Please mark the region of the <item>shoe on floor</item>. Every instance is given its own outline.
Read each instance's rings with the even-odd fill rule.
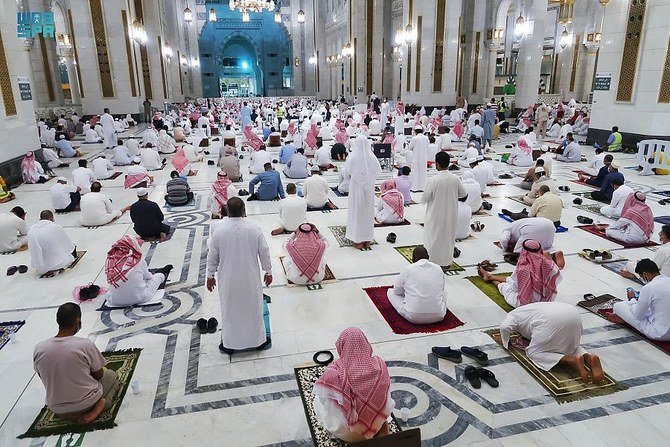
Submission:
[[[207,322],[207,332],[210,333],[215,333],[217,329],[218,323],[217,319],[213,317],[211,317]]]
[[[466,378],[470,384],[474,389],[481,389],[481,381],[477,369],[473,366],[469,365],[464,369],[464,374]]]
[[[463,346],[460,350],[462,354],[477,361],[480,365],[484,366],[488,366],[489,361],[488,359],[488,355],[482,351],[478,348],[473,347]]]
[[[581,216],[577,216],[577,220],[579,223],[586,224],[588,225],[593,224],[594,220],[588,217],[584,216],[579,215]]]
[[[462,356],[460,351],[452,349],[449,347],[432,347],[431,351],[436,357],[450,361],[456,363],[462,363]]]
[[[207,324],[207,320],[203,319],[205,318],[200,318],[197,322],[197,327],[199,331],[200,334],[204,334],[208,332]]]
[[[479,378],[485,381],[490,387],[496,388],[499,386],[499,382],[492,371],[482,368],[476,368],[476,372]]]

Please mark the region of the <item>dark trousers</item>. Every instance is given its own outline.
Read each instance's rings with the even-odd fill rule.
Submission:
[[[611,201],[611,196],[609,196],[602,191],[595,191],[591,193],[591,197],[592,199],[597,201],[610,203]]]
[[[75,192],[70,193],[70,197],[71,201],[69,205],[65,208],[64,209],[56,210],[56,211],[61,213],[70,212],[74,211],[77,206],[79,206],[81,198],[81,195],[79,191]]]

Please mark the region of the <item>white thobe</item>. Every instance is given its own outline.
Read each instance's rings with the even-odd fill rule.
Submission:
[[[157,151],[151,148],[144,148],[141,152],[140,157],[141,161],[141,165],[148,170],[156,170],[160,169],[162,165],[160,155]]]
[[[380,110],[381,117],[380,121],[382,128],[385,128],[387,124],[390,106],[387,102],[383,102],[381,105]]]
[[[90,192],[90,187],[93,182],[97,181],[95,174],[88,168],[83,167],[79,167],[74,169],[72,173],[73,185],[79,187],[82,195]]]
[[[544,168],[547,176],[551,177],[553,165],[553,160],[554,162],[552,155],[549,153],[544,153],[537,159],[541,159],[544,160]]]
[[[509,227],[503,230],[500,241],[503,250],[507,252],[510,246],[513,246],[512,252],[517,253],[521,253],[523,242],[528,239],[532,239],[540,243],[543,251],[548,251],[552,253],[556,250],[553,246],[556,228],[553,222],[547,218],[539,217],[528,217],[530,218],[521,219],[511,223]]]
[[[50,196],[52,204],[55,210],[61,210],[67,208],[71,204],[72,200],[70,194],[77,191],[77,186],[65,184],[57,183],[50,188]]]
[[[8,252],[16,250],[25,244],[27,240],[26,236],[28,231],[26,221],[11,213],[0,214],[0,253]]]
[[[115,136],[116,130],[115,122],[113,118],[110,114],[106,113],[100,117],[100,123],[102,127],[103,131],[104,139],[104,143],[106,148],[111,148],[116,142]]]
[[[441,321],[445,317],[447,310],[447,298],[445,290],[445,276],[441,267],[425,259],[423,259],[404,268],[394,282],[394,287],[388,290],[387,297],[396,310],[402,317],[415,324],[429,324]]]
[[[599,153],[601,154],[596,154],[589,162],[586,167],[582,169],[585,173],[593,176],[597,176],[601,168],[604,167],[604,158],[607,154],[604,152]]]
[[[90,192],[83,196],[80,203],[81,213],[81,224],[84,226],[99,226],[104,225],[121,216],[122,213],[118,210],[113,209],[110,199],[101,192]]]
[[[662,276],[670,277],[670,244],[666,243],[658,249],[654,255],[653,260],[658,267]],[[639,278],[639,276],[635,272],[637,261],[629,261],[624,269],[628,272],[634,274]]]
[[[613,307],[614,313],[619,316],[632,326],[650,339],[667,341],[670,340],[670,299],[668,299],[670,292],[670,278],[660,275],[641,288],[639,298],[615,303]]]
[[[324,146],[320,148],[315,152],[315,157],[314,161],[320,168],[324,168],[330,166],[332,162],[330,151],[330,148]]]
[[[472,169],[472,173],[480,187],[481,195],[485,193],[487,185],[488,185],[491,174],[487,167],[484,163],[480,162]],[[491,166],[490,164],[487,166]]]
[[[116,307],[140,305],[152,300],[154,296],[165,279],[165,275],[161,273],[152,274],[148,269],[148,266],[145,260],[141,259],[135,267],[126,274],[127,280],[119,284],[118,287],[110,287],[106,297],[109,306]]]
[[[110,177],[114,172],[114,167],[110,161],[105,158],[97,158],[91,162],[93,173],[98,180],[106,179]]]
[[[469,164],[468,159],[475,159],[479,156],[479,152],[476,148],[476,147],[470,146],[466,148],[464,152],[459,159],[458,164],[463,167],[468,168],[470,167],[470,162]]]
[[[132,157],[136,157],[140,155],[140,153],[139,142],[133,138],[130,138],[125,141],[125,145],[129,152]]]
[[[380,198],[378,198],[375,207],[375,220],[380,223],[390,224],[399,223],[404,220],[404,215],[402,219],[396,215],[393,208]]]
[[[72,264],[75,258],[72,254],[75,248],[75,246],[70,239],[62,227],[49,220],[41,220],[31,226],[28,232],[28,245],[31,258],[31,266],[36,269],[40,275],[55,270],[65,268]]]
[[[627,244],[642,244],[647,243],[649,239],[638,225],[628,219],[620,217],[615,223],[610,225],[605,231],[607,236]]]
[[[268,274],[272,274],[269,248],[261,228],[256,224],[245,218],[224,218],[214,231],[207,259],[207,278],[216,277],[222,315],[221,325],[222,329],[222,343],[225,348],[239,350],[257,347],[266,341],[266,330],[263,320],[263,296],[260,267]]]
[[[481,188],[479,184],[475,181],[462,181],[463,187],[467,194],[467,198],[465,203],[470,206],[471,210],[471,214],[475,213],[481,209],[483,202],[481,195]]]
[[[253,174],[258,174],[264,172],[264,165],[267,163],[272,163],[272,155],[264,150],[260,150],[251,153],[251,157],[250,172]]]
[[[613,191],[612,199],[610,205],[606,205],[600,208],[600,213],[608,217],[613,218],[619,218],[621,214],[626,201],[630,194],[634,194],[635,191],[630,187],[626,185],[621,185]]]
[[[566,303],[558,302],[539,302],[522,306],[510,312],[500,325],[500,329],[503,346],[508,349],[511,332],[517,331],[524,338],[531,340],[525,351],[529,359],[539,368],[548,371],[556,365],[564,355],[572,356],[576,355],[581,356],[587,352],[580,345],[582,326],[581,318],[577,307]]]
[[[451,137],[449,133],[444,133],[446,134],[439,135],[437,140],[438,146],[441,151],[445,151],[453,149],[452,148],[452,141]]]
[[[448,171],[439,171],[437,175],[428,180],[425,190],[422,195],[422,201],[426,206],[424,233],[424,241],[430,256],[431,261],[441,266],[450,266],[453,259],[453,251],[455,243],[455,236],[457,221],[458,198],[462,198],[467,194],[460,179]]]
[[[429,140],[427,136],[422,134],[420,134],[413,137],[410,141],[408,149],[412,151],[411,162],[411,172],[410,176],[413,189],[416,191],[422,191],[425,189],[427,180],[427,159]]]
[[[339,171],[338,182],[338,191],[342,194],[348,194],[349,190],[350,180],[350,175],[345,166]]]
[[[314,208],[322,208],[329,202],[328,195],[330,188],[326,179],[321,175],[315,174],[305,180],[303,186],[303,195],[309,207]]]
[[[347,220],[346,231],[346,237],[355,243],[359,243],[374,240],[374,206],[375,196],[373,188],[367,188],[359,182],[351,181],[349,184]]]
[[[470,224],[472,213],[472,209],[467,203],[458,201],[457,218],[457,223],[455,235],[455,240],[462,240],[468,238],[470,234]]]
[[[55,151],[49,148],[42,148],[42,155],[49,168],[53,169],[54,168],[59,167],[62,163]]]
[[[279,218],[281,227],[286,231],[292,232],[297,230],[298,226],[306,221],[307,202],[304,198],[291,194],[287,194],[286,198],[280,200]]]

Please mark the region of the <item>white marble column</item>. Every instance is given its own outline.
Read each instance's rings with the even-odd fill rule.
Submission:
[[[534,104],[537,99],[542,57],[543,55],[544,32],[545,26],[554,26],[546,23],[548,0],[527,0],[524,5],[523,16],[526,21],[532,21],[532,32],[525,35],[521,44],[519,55],[517,74],[516,99],[516,107],[521,108],[525,108],[530,104]]]

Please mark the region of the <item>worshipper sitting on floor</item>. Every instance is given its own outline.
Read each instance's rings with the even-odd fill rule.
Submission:
[[[535,165],[530,167],[527,172],[525,176],[523,181],[518,185],[521,189],[531,190],[533,184],[538,178],[535,172],[537,168],[542,168],[546,175],[546,170],[544,166],[545,162],[543,159],[539,158],[535,161]]]
[[[532,149],[528,141],[524,138],[520,138],[517,143],[512,149],[509,157],[506,162],[511,165],[523,167],[531,166],[533,163],[532,153]]]
[[[404,221],[404,198],[401,192],[396,187],[395,181],[392,178],[381,183],[381,194],[375,205],[375,221],[381,224],[396,224]]]
[[[39,184],[46,183],[50,178],[45,174],[44,169],[40,163],[36,160],[33,151],[28,151],[21,162],[21,173],[24,184]]]
[[[601,167],[600,168],[595,176],[579,174],[578,175],[579,180],[593,186],[600,188],[602,185],[606,176],[611,172],[617,171],[618,164],[616,162],[614,167],[611,166],[614,157],[610,154],[606,154],[602,159]]]
[[[219,159],[219,166],[221,170],[225,172],[230,180],[234,182],[238,182],[243,180],[240,167],[239,159],[234,155],[235,150],[232,146],[228,146],[223,157]]]
[[[321,146],[316,150],[314,159],[314,163],[323,171],[325,171],[334,166],[332,162],[331,156],[329,148],[325,146]]]
[[[116,145],[113,150],[114,166],[124,166],[131,165],[135,161],[133,156],[129,149],[124,145],[123,140],[119,139]]]
[[[302,285],[318,284],[325,278],[326,263],[324,255],[328,244],[315,225],[308,223],[301,223],[286,243],[285,248],[288,256],[282,258],[287,280],[295,284]]]
[[[91,191],[91,186],[93,182],[97,181],[96,177],[92,170],[87,167],[88,165],[87,160],[81,158],[78,162],[78,168],[74,169],[72,173],[73,184],[80,189],[81,194],[84,195]]]
[[[167,162],[165,158],[161,161],[160,155],[153,147],[152,143],[146,143],[145,147],[141,149],[140,156],[140,164],[149,171],[158,170],[163,168]]]
[[[506,209],[502,209],[502,214],[511,217],[514,221],[521,219],[532,217],[543,217],[553,221],[556,228],[560,227],[560,222],[563,204],[561,197],[552,192],[548,185],[542,185],[539,189],[539,196],[532,204],[530,211],[526,211],[525,207],[520,213],[513,213]]]
[[[476,181],[473,171],[464,171],[461,177],[461,182],[467,194],[467,196],[464,203],[471,207],[471,214],[475,214],[481,210],[483,203],[480,184]]]
[[[41,275],[50,275],[64,269],[72,264],[76,257],[76,248],[62,227],[55,223],[55,219],[53,213],[49,210],[45,210],[40,213],[40,220],[31,226],[27,233],[28,243],[28,247],[31,258],[31,266]]]
[[[152,300],[161,285],[166,279],[173,267],[169,264],[165,266],[157,273],[151,273],[148,268],[147,262],[143,259],[140,246],[144,241],[133,236],[125,235],[113,244],[107,254],[105,266],[105,275],[110,288],[106,295],[108,305],[114,307],[127,307],[141,305]]]
[[[105,225],[118,218],[131,207],[128,206],[118,210],[113,209],[111,200],[106,195],[101,192],[102,186],[97,180],[91,185],[90,192],[83,196],[80,203],[81,217],[80,221],[82,226],[100,226]]]
[[[405,166],[398,170],[398,175],[395,179],[396,190],[397,189],[402,193],[404,201],[404,205],[408,205],[413,201],[411,195],[411,178],[410,180],[411,169],[409,166]]]
[[[466,202],[468,197],[458,198],[457,215],[457,221],[455,235],[455,240],[460,241],[466,239],[470,236],[470,225],[472,214],[472,209]]]
[[[305,179],[302,189],[302,195],[306,200],[309,208],[318,209],[336,209],[336,206],[329,200],[328,195],[330,188],[327,181],[321,174],[321,169],[315,165],[311,167],[311,176]]]
[[[552,253],[556,251],[553,245],[555,236],[556,227],[550,219],[539,217],[529,217],[512,222],[502,233],[499,241],[493,243],[507,253],[520,253],[522,248],[523,242],[529,238],[540,243],[543,250]],[[562,268],[564,266],[558,265]]]
[[[167,133],[167,126],[165,126],[160,130],[157,144],[157,149],[160,154],[172,154],[176,152],[175,142],[173,138]]]
[[[646,203],[646,196],[640,192],[636,192],[628,196],[624,205],[620,218],[613,224],[609,225],[605,231],[606,235],[611,238],[622,242],[626,244],[645,244],[649,242],[654,228],[654,217],[651,208]]]
[[[411,323],[418,324],[429,324],[438,322],[444,319],[447,311],[447,299],[445,289],[445,276],[441,267],[429,261],[429,254],[423,246],[416,246],[412,254],[412,264],[404,267],[394,282],[394,287],[386,291],[389,301],[400,315]]]
[[[192,170],[189,160],[185,154],[184,148],[180,146],[176,151],[172,158],[172,164],[174,168],[178,173],[182,177],[192,176],[196,175],[196,172]]]
[[[167,182],[165,200],[168,205],[173,206],[183,206],[188,204],[194,200],[194,195],[190,188],[187,180],[182,176],[180,176],[178,171],[172,171],[170,175],[171,179]]]
[[[577,307],[566,303],[558,302],[535,302],[520,307],[508,313],[500,326],[500,332],[503,346],[508,350],[510,341],[510,335],[515,331],[530,342],[525,351],[529,359],[540,369],[547,371],[560,364],[576,370],[584,383],[592,382],[596,384],[605,379],[599,356],[587,353],[580,345],[582,326],[581,317]]]
[[[164,216],[158,204],[148,199],[149,191],[145,188],[139,188],[137,191],[138,200],[130,206],[130,218],[134,225],[133,229],[138,236],[146,241],[152,241],[156,240],[163,242],[167,240],[167,237],[171,229],[168,225],[164,223]]]
[[[124,188],[126,189],[147,187],[150,186],[153,181],[153,177],[150,176],[147,169],[145,167],[138,165],[131,165],[127,170],[124,182]]]
[[[81,309],[76,303],[65,303],[58,308],[56,319],[59,328],[56,336],[38,343],[34,349],[33,365],[46,390],[46,405],[57,417],[85,424],[91,423],[104,411],[109,410],[120,387],[120,383],[116,372],[105,367],[107,362],[94,343],[86,338],[74,336],[81,329]]]
[[[373,349],[363,332],[359,328],[351,327],[342,331],[335,344],[339,358],[328,365],[323,374],[316,382],[313,389],[314,400],[313,405],[317,420],[331,435],[348,443],[353,443],[389,434],[387,419],[393,410],[395,403],[390,394],[390,377],[386,364],[381,358],[372,355]]]
[[[11,209],[9,213],[0,214],[0,253],[4,253],[16,251],[23,251],[27,249],[28,240],[27,237],[28,229],[25,221],[26,213],[22,207],[18,206]]]
[[[291,159],[291,158],[296,152],[296,148],[294,144],[292,143],[286,143],[281,149],[278,156],[279,158],[279,163],[283,164],[287,164]]]
[[[663,276],[670,277],[670,243],[670,225],[663,225],[658,234],[662,246],[658,249],[654,255],[653,261],[656,265]],[[623,276],[630,279],[641,279],[639,275],[636,274],[636,270],[637,263],[633,261],[629,261],[623,269],[619,273]]]
[[[53,149],[46,147],[42,147],[42,156],[47,165],[48,169],[53,169],[63,167],[68,167],[70,163],[65,163],[61,161],[58,157],[57,153]]]
[[[73,185],[68,185],[66,177],[59,177],[54,185],[49,189],[52,205],[57,213],[65,213],[80,210],[80,203],[81,199],[80,188]]]
[[[582,171],[589,176],[598,176],[603,166],[606,164],[605,159],[607,158],[608,154],[605,153],[602,147],[596,147],[594,156],[589,162],[586,167],[582,168]],[[612,160],[614,156],[610,156],[610,163]],[[580,180],[582,180],[581,176],[580,174]],[[597,187],[601,185],[596,184]]]
[[[269,247],[261,229],[258,225],[246,218],[245,204],[239,197],[232,197],[227,204],[228,217],[221,220],[212,234],[207,259],[206,287],[209,292],[213,292],[218,283],[218,291],[222,316],[221,323],[222,331],[219,351],[231,355],[237,351],[251,349],[262,350],[270,346],[271,340],[266,334],[266,329],[263,318],[263,297],[262,284],[269,286],[273,280]],[[261,284],[261,265],[265,273]]]
[[[623,138],[621,132],[620,134],[618,126],[613,126],[611,134],[610,134],[606,143],[603,147],[604,150],[608,152],[618,152],[623,149],[622,142]]]
[[[1,175],[0,178],[0,203],[5,203],[15,199],[16,197],[14,193],[10,192],[4,179]]]
[[[97,143],[101,143],[104,141],[102,137],[99,136],[98,132],[94,129],[89,127],[85,132],[84,134],[85,138],[85,143],[90,143],[88,144]]]
[[[271,163],[266,163],[264,166],[265,171],[255,176],[249,183],[249,191],[250,195],[247,200],[248,201],[256,200],[265,201],[269,201],[283,199],[285,195],[279,172],[274,170]],[[256,186],[260,183],[260,184],[256,191]]]
[[[563,279],[560,272],[561,268],[548,252],[543,252],[543,247],[540,242],[532,239],[525,239],[521,245],[521,251],[513,274],[509,277],[494,275],[480,266],[478,272],[484,281],[495,285],[509,305],[516,308],[532,303],[555,300],[557,292],[557,285]]]
[[[527,205],[533,205],[534,203],[540,195],[539,189],[543,186],[547,186],[553,194],[557,194],[557,188],[556,181],[548,177],[543,167],[538,167],[534,169],[536,178],[531,187],[529,193],[523,196],[522,201]]]
[[[479,152],[475,145],[475,143],[471,142],[458,160],[458,165],[465,168],[470,168],[472,163],[476,162]]]
[[[300,147],[292,156],[283,171],[284,175],[288,178],[297,179],[303,179],[307,178],[308,174],[308,163],[307,159],[304,154],[304,150]]]
[[[66,139],[65,135],[61,135],[59,140],[56,142],[56,147],[59,152],[59,156],[63,158],[81,157],[81,153],[78,147],[73,146],[71,142]]]
[[[595,191],[591,193],[590,197],[595,200],[610,203],[614,193],[613,181],[620,185],[624,183],[624,175],[618,171],[619,165],[616,161],[612,161],[609,165],[603,168],[603,170],[607,167],[607,173],[604,177],[599,191]]]
[[[185,144],[183,147],[184,153],[186,157],[190,163],[198,162],[202,162],[204,159],[204,154],[200,153],[196,147],[190,144]]]
[[[640,289],[638,298],[631,289],[628,293],[628,300],[615,303],[611,314],[606,316],[609,321],[622,324],[627,323],[651,340],[670,341],[670,278],[661,274],[658,265],[650,259],[642,259],[636,264],[635,272],[646,284]]]
[[[225,206],[230,197],[231,198],[237,196],[237,189],[232,185],[232,181],[228,177],[225,171],[221,171],[217,174],[217,178],[211,187],[212,198],[211,215],[213,219],[221,219],[227,215]]]
[[[338,142],[332,145],[330,153],[331,159],[332,160],[342,161],[346,160],[347,154],[347,150],[345,144],[338,141]]]
[[[250,164],[249,169],[251,174],[260,174],[264,172],[265,168],[265,164],[272,163],[272,155],[266,151],[265,146],[261,146],[259,150],[252,151],[250,155]]]
[[[271,235],[275,236],[285,233],[290,233],[296,231],[299,225],[306,221],[307,201],[302,197],[296,196],[296,185],[290,182],[286,187],[286,197],[280,201],[279,217],[280,225],[278,228],[272,230]]]
[[[575,141],[572,133],[568,133],[566,139],[562,145],[564,145],[563,149],[556,149],[556,153],[559,154],[554,158],[558,161],[567,162],[580,162],[582,154],[581,149],[579,143]]]
[[[94,175],[98,180],[102,180],[107,179],[112,176],[115,172],[114,166],[106,157],[104,153],[100,153],[98,157],[91,162],[92,170]]]
[[[600,213],[607,217],[614,218],[618,218],[620,217],[627,199],[631,195],[635,193],[633,189],[627,185],[624,184],[623,174],[617,173],[618,175],[612,177],[610,183],[613,190],[610,203],[609,205],[602,206],[600,209]]]

